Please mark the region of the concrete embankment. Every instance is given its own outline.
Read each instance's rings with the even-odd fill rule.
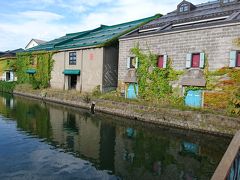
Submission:
[[[228,135],[233,136],[240,128],[240,118],[236,118],[225,116],[208,113],[203,113],[196,111],[183,111],[175,109],[165,108],[152,107],[122,102],[118,102],[100,99],[95,99],[96,106],[95,108],[96,112],[101,112],[109,114],[136,120],[144,122],[149,123],[180,128],[191,130],[199,131],[207,133],[222,135]],[[69,100],[62,98],[48,97],[47,95],[26,93],[14,91],[14,95],[19,95],[56,103],[75,107],[80,108],[90,109],[91,102],[87,103],[78,99],[79,100]]]

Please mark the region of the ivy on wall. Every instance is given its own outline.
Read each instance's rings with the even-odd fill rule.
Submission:
[[[179,71],[175,71],[172,67],[172,62],[170,58],[168,58],[166,68],[158,68],[157,65],[157,59],[158,55],[154,54],[150,51],[147,53],[143,53],[139,47],[139,45],[138,45],[131,50],[133,54],[137,57],[138,57],[139,65],[137,69],[138,86],[139,90],[139,94],[140,98],[148,100],[155,99],[159,99],[167,96],[172,94],[172,87],[170,84],[171,81],[177,80],[179,75],[183,73]]]
[[[213,91],[212,93],[208,92],[205,96],[205,103],[208,108],[215,109],[227,109],[230,114],[240,115],[240,105],[239,107],[240,100],[240,96],[239,98],[240,92],[240,69],[238,69],[225,67],[218,70],[209,73],[207,86],[207,90]]]
[[[15,70],[15,60],[17,59],[13,58],[9,58],[5,59],[1,59],[0,62],[0,77],[4,72],[6,70],[11,70],[9,69]]]
[[[16,74],[18,78],[18,82],[21,83],[30,83],[32,84],[34,89],[43,88],[49,87],[49,83],[51,78],[51,73],[53,66],[53,62],[54,62],[52,58],[53,54],[52,52],[28,52],[26,53],[21,53],[17,54],[16,67]],[[26,70],[32,69],[36,70],[36,73],[32,75],[28,74]]]

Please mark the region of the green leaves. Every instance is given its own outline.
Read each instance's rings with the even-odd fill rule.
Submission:
[[[51,52],[41,52],[35,53],[37,52],[30,53],[32,52],[29,52],[25,53],[21,53],[17,54],[16,67],[16,73],[18,78],[18,82],[21,83],[28,83],[32,84],[34,89],[45,88],[49,87],[49,82],[51,78],[51,73],[53,66],[53,58],[52,60],[53,53]],[[34,69],[36,70],[36,74],[32,75],[27,74],[26,71],[29,69]]]
[[[0,91],[3,92],[12,93],[16,85],[16,82],[12,82],[0,81]]]
[[[168,59],[166,68],[161,68],[161,69],[157,67],[157,58],[158,56],[150,51],[147,53],[143,53],[140,49],[138,44],[136,47],[131,50],[131,51],[139,60],[139,66],[137,70],[139,93],[140,97],[147,100],[155,99],[159,99],[166,96],[171,94],[172,92],[172,88],[170,84],[170,81],[177,80],[179,75],[183,73],[179,71],[175,71],[171,66],[171,61],[172,60]]]

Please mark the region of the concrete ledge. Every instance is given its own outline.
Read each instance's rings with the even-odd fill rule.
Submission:
[[[192,130],[207,133],[220,135],[227,136],[233,136],[240,128],[240,118],[235,118],[224,116],[217,115],[213,114],[203,114],[198,112],[190,111],[183,111],[175,109],[157,108],[120,102],[111,101],[107,100],[102,100],[98,99],[100,100],[96,100],[96,111],[108,114],[131,119],[137,120],[143,122],[167,126],[184,129]],[[34,98],[59,104],[66,105],[78,108],[90,109],[90,104],[82,101],[75,101],[71,100],[59,99],[51,97],[44,97],[40,95],[18,92],[15,91],[14,94],[17,95]]]

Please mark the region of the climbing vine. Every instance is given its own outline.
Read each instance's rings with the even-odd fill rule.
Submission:
[[[150,50],[148,53],[143,53],[140,49],[138,44],[136,47],[135,47],[131,50],[134,55],[138,58],[139,64],[137,71],[138,84],[139,92],[139,96],[144,99],[159,99],[172,94],[172,87],[170,83],[170,82],[178,79],[178,76],[183,72],[177,71],[175,71],[172,67],[172,62],[170,58],[168,58],[166,68],[158,68],[157,65],[157,55],[152,53]]]
[[[240,89],[240,69],[225,67],[209,73],[207,84],[207,90],[208,90],[212,91],[210,92],[205,93],[205,103],[206,107],[216,109],[227,109],[230,114],[240,115],[239,99]]]
[[[0,62],[0,74],[2,75],[3,74],[5,70],[11,70],[9,69],[14,70],[15,70],[15,58],[9,58],[5,59],[1,59]]]
[[[51,73],[53,66],[53,62],[54,62],[52,58],[53,54],[52,52],[38,52],[36,53],[32,52],[28,52],[26,53],[21,53],[17,54],[16,67],[16,73],[18,78],[18,82],[21,83],[31,83],[34,89],[43,88],[45,88],[49,86],[49,82],[51,78]],[[36,73],[31,75],[26,72],[30,69],[32,69],[36,71]]]

